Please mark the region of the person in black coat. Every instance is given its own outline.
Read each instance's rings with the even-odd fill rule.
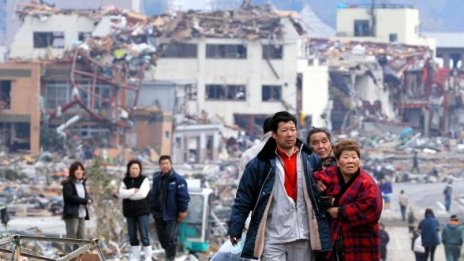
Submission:
[[[378,225],[379,229],[380,245],[380,249],[381,261],[383,261],[387,260],[387,244],[388,244],[390,239],[389,236],[388,232],[385,230],[385,226],[383,223],[379,223]]]
[[[123,214],[126,218],[131,248],[131,261],[139,261],[140,257],[140,244],[137,233],[139,232],[144,251],[144,256],[146,261],[151,261],[152,254],[149,233],[149,216],[150,212],[149,199],[150,186],[148,178],[142,174],[142,163],[138,160],[133,159],[128,162],[125,176],[121,183],[119,190],[119,196],[123,201]]]
[[[89,220],[89,215],[87,206],[93,202],[86,190],[85,181],[85,168],[81,162],[73,162],[69,169],[69,177],[62,182],[63,187],[62,189],[64,202],[63,217],[66,226],[67,238],[84,239],[85,237],[85,220]],[[76,249],[77,245],[74,246]]]

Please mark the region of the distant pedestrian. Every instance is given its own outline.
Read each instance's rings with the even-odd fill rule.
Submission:
[[[450,208],[452,199],[452,190],[453,192],[452,185],[452,181],[449,181],[443,192],[444,193],[445,201],[445,207],[447,212],[450,212]]]
[[[393,191],[391,179],[387,177],[385,179],[381,181],[380,188],[384,202],[385,209],[390,209],[391,207],[391,199]]]
[[[412,242],[412,246],[411,246],[415,256],[415,260],[418,261],[427,261],[427,259],[425,253],[425,249],[422,245],[422,240],[421,235],[419,230],[413,230]]]
[[[445,227],[442,232],[442,242],[444,245],[445,249],[446,261],[459,261],[461,253],[461,250],[463,242],[463,235],[464,229],[462,224],[460,224],[459,220],[456,215],[451,215],[449,223]]]
[[[401,190],[399,198],[399,203],[402,217],[402,221],[405,222],[406,220],[406,212],[408,205],[408,195],[403,191],[405,190]]]
[[[388,244],[390,239],[389,236],[388,232],[385,230],[385,226],[383,223],[379,223],[378,225],[379,229],[380,245],[380,251],[381,261],[386,261],[387,259],[387,244]]]
[[[145,261],[151,261],[152,253],[152,249],[149,236],[149,230],[150,206],[149,201],[150,183],[147,177],[142,174],[142,163],[138,160],[130,160],[127,164],[126,172],[119,189],[119,198],[123,199],[122,205],[123,209],[123,214],[126,218],[130,244],[131,246],[131,257],[130,261],[139,261],[141,248],[138,236],[139,233],[143,248]]]
[[[430,254],[430,261],[434,261],[434,256],[436,248],[440,243],[439,232],[440,226],[438,221],[435,217],[433,210],[428,207],[425,211],[425,217],[419,224],[419,228],[421,232],[422,243],[423,247],[424,245],[426,258],[427,260]]]
[[[175,259],[176,253],[179,223],[183,221],[187,215],[188,204],[190,199],[186,180],[173,169],[170,155],[162,155],[159,160],[160,171],[153,175],[153,180],[150,206],[155,220],[155,224],[157,235],[162,247],[165,251],[166,257],[165,261],[172,261]]]
[[[419,164],[418,154],[417,151],[414,151],[413,154],[413,159],[412,157],[413,165],[413,166],[411,170],[412,173],[420,173]]]
[[[63,217],[66,227],[67,238],[81,239],[85,239],[85,220],[89,220],[89,214],[87,206],[93,202],[86,190],[85,180],[85,170],[84,165],[80,162],[73,162],[69,169],[69,177],[62,182],[63,188],[62,187],[64,204],[63,213]],[[77,249],[78,245],[74,245],[74,249]]]
[[[408,223],[409,233],[413,234],[415,230],[417,225],[418,220],[415,214],[415,211],[413,207],[412,206],[409,208],[408,217]]]

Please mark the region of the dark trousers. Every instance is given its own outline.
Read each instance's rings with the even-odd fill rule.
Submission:
[[[161,219],[155,218],[155,225],[158,238],[166,254],[166,260],[171,261],[169,260],[174,260],[176,253],[177,242],[178,232],[178,224],[177,220],[165,221]]]
[[[445,196],[445,207],[447,212],[450,212],[451,198],[451,196]]]
[[[402,216],[402,220],[403,222],[406,221],[406,206],[400,205],[401,214]]]
[[[425,260],[428,260],[429,254],[430,256],[430,260],[433,261],[434,261],[434,256],[436,248],[436,246],[430,246],[428,247],[424,247],[425,249]]]
[[[143,214],[145,215],[141,215],[133,217],[126,217],[127,221],[128,229],[130,244],[132,246],[138,246],[139,244],[139,240],[137,234],[137,229],[139,233],[142,243],[143,246],[150,246],[149,231],[149,214]]]
[[[427,261],[426,258],[425,253],[414,252],[415,254],[416,261]]]

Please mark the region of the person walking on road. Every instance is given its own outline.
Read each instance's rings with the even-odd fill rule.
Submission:
[[[445,201],[445,207],[447,212],[450,212],[450,208],[452,199],[452,190],[453,192],[452,185],[452,181],[449,181],[443,192],[444,193]]]
[[[388,244],[390,239],[389,236],[388,232],[385,230],[385,226],[383,223],[379,223],[378,225],[379,229],[380,245],[380,251],[381,261],[386,261],[387,259],[387,244]]]
[[[150,184],[148,178],[142,174],[142,163],[138,160],[130,160],[127,164],[126,172],[119,189],[119,196],[122,200],[123,214],[126,218],[130,244],[131,246],[131,261],[139,261],[141,248],[137,233],[138,231],[143,247],[145,261],[151,261],[152,255],[152,249],[149,236],[149,227],[150,209],[149,200]]]
[[[260,259],[264,261],[278,260],[289,261],[298,261],[303,260],[314,261],[313,254],[314,250],[330,251],[332,248],[328,221],[326,217],[325,209],[322,205],[316,185],[312,176],[314,168],[320,164],[318,158],[311,154],[311,150],[297,138],[297,122],[296,117],[285,111],[274,113],[271,121],[273,138],[269,140],[261,151],[247,164],[238,188],[232,209],[229,228],[227,233],[232,244],[236,245],[241,237],[246,219],[251,211],[251,221],[248,229],[241,256],[245,258]]]
[[[459,220],[456,215],[451,215],[449,223],[445,227],[442,232],[442,242],[445,248],[446,261],[459,261],[461,254],[461,250],[463,242],[463,235],[464,229],[462,224],[460,224]]]
[[[427,259],[425,253],[425,249],[422,244],[422,240],[420,231],[418,230],[413,230],[412,234],[412,245],[411,247],[414,253],[415,257],[415,261],[427,261]]]
[[[418,154],[417,151],[414,151],[413,154],[413,159],[412,157],[413,162],[413,166],[411,170],[411,173],[420,173],[419,164]]]
[[[399,202],[401,214],[402,216],[402,221],[405,222],[406,220],[406,212],[408,205],[408,195],[403,191],[405,190],[401,190],[399,198]]]
[[[418,220],[415,214],[415,210],[414,207],[411,206],[409,209],[408,216],[408,225],[409,233],[413,234],[416,228]]]
[[[188,206],[190,199],[186,180],[175,171],[172,167],[171,157],[168,155],[162,155],[159,159],[160,171],[155,173],[153,177],[151,200],[151,211],[155,220],[155,225],[158,238],[165,252],[167,261],[174,261],[176,254],[179,221],[180,223],[186,218]]]
[[[318,186],[321,192],[327,195],[335,198],[333,206],[327,209],[327,212],[330,217],[331,224],[330,228],[334,247],[333,251],[327,256],[333,260],[353,261],[368,260],[380,260],[380,239],[378,229],[378,221],[381,215],[382,209],[382,197],[378,186],[372,176],[366,172],[360,166],[360,160],[361,154],[359,145],[356,141],[349,139],[345,139],[338,142],[334,147],[334,153],[337,160],[337,165],[330,167],[318,172],[314,173],[314,178],[318,183],[322,182],[325,187]]]
[[[438,220],[435,217],[433,210],[428,207],[425,211],[425,218],[420,222],[418,227],[421,231],[422,245],[424,246],[426,259],[430,256],[430,261],[434,261],[434,256],[436,248],[440,243],[439,233],[440,227]]]

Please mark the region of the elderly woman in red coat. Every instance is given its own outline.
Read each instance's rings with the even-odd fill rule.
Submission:
[[[375,180],[360,167],[360,148],[356,141],[348,139],[344,139],[335,145],[334,149],[337,165],[318,172],[313,175],[318,182],[318,187],[328,195],[334,197],[333,206],[328,208],[327,211],[331,219],[331,235],[334,245],[334,249],[327,258],[327,260],[352,261],[373,261],[380,260],[380,242],[378,230],[378,222],[382,209],[382,197]]]

